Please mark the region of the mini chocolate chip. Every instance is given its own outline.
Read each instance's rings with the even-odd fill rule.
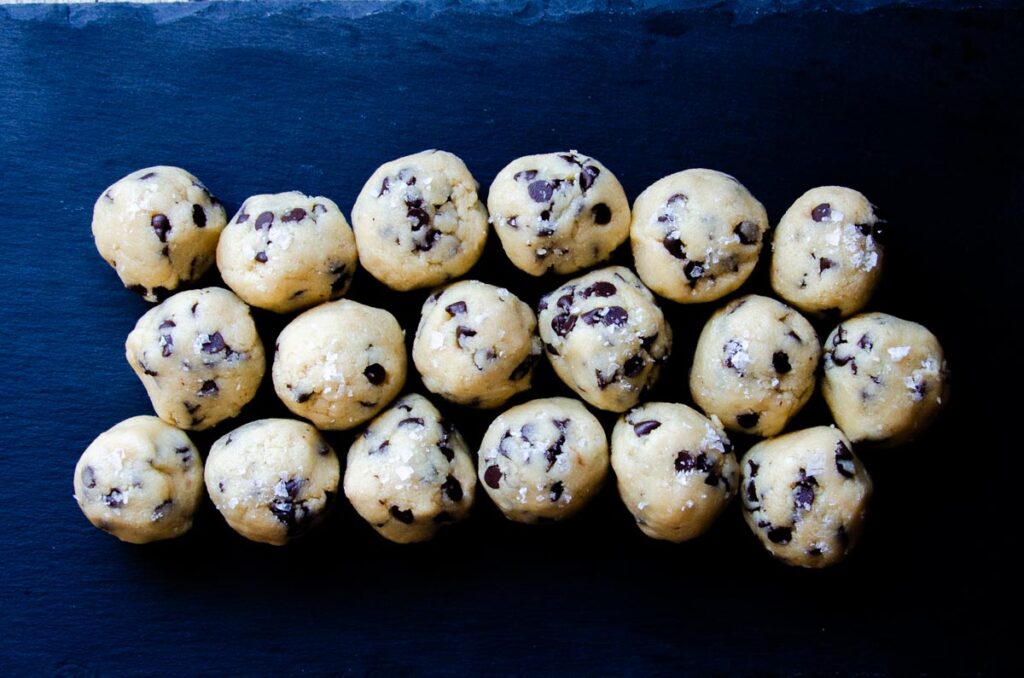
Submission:
[[[434,228],[429,228],[425,233],[421,241],[416,242],[415,247],[416,251],[425,252],[431,250],[435,245],[442,235],[440,231]]]
[[[741,244],[746,245],[752,245],[757,244],[760,240],[760,230],[755,222],[747,221],[743,221],[734,227],[734,233],[738,238]]]
[[[788,354],[783,351],[777,351],[773,353],[772,362],[775,371],[780,374],[786,374],[792,370]]]
[[[758,500],[755,482],[752,478],[748,483],[746,489],[746,495],[748,502],[752,504],[756,504]]]
[[[452,502],[458,502],[462,500],[464,495],[461,484],[453,475],[448,475],[442,486],[442,490]]]
[[[127,286],[126,289],[144,297],[148,295],[148,289],[144,286],[140,284],[132,284],[134,285]]]
[[[736,417],[737,423],[740,427],[748,429],[755,427],[757,425],[759,418],[759,413],[755,412],[748,412],[740,414]]]
[[[553,503],[554,502],[558,501],[563,494],[564,490],[564,485],[562,481],[557,481],[551,486],[550,499]]]
[[[623,366],[623,373],[628,377],[632,378],[638,376],[643,370],[646,364],[646,362],[643,357],[639,355],[636,355],[626,360]]]
[[[456,329],[456,343],[460,348],[464,348],[462,341],[464,337],[471,337],[476,336],[477,332],[469,327],[460,324]]]
[[[872,225],[867,223],[862,223],[860,224],[856,224],[856,226],[861,233],[865,236],[871,235],[873,230]]]
[[[359,405],[365,408],[371,409],[377,407],[378,403],[379,402],[375,402],[359,400],[357,401]]]
[[[579,176],[579,183],[582,193],[586,193],[593,184],[600,172],[598,167],[591,165],[584,165]]]
[[[226,344],[220,332],[215,332],[212,334],[207,336],[207,338],[201,345],[201,352],[208,354],[214,354],[226,349]]]
[[[417,206],[410,206],[407,210],[407,216],[412,222],[412,230],[417,231],[431,223],[431,217],[425,210]]]
[[[813,208],[811,215],[812,219],[816,222],[820,222],[830,217],[831,215],[831,208],[829,203],[822,203]]]
[[[550,212],[549,210],[545,210],[540,213],[540,220],[545,222],[549,220],[550,218]],[[551,230],[551,234],[555,231]]]
[[[380,190],[377,197],[381,197],[385,194],[389,192],[390,186],[390,181],[389,177],[385,177],[382,182]]]
[[[257,252],[254,258],[257,262],[261,263],[265,263],[268,261],[268,257],[265,251]]]
[[[283,214],[281,218],[281,222],[296,222],[301,221],[306,218],[307,214],[306,210],[302,208],[294,208]]]
[[[767,536],[770,541],[774,543],[784,545],[790,542],[792,535],[792,530],[788,527],[773,527],[768,530]]]
[[[192,215],[194,224],[199,228],[204,228],[207,223],[207,218],[205,210],[200,204],[193,204]]]
[[[570,421],[569,417],[562,419],[553,419],[552,422],[556,429],[562,434],[566,434]]]
[[[653,346],[659,335],[659,333],[654,333],[656,334],[650,336],[641,338],[641,347],[649,353],[653,347]]]
[[[500,468],[496,465],[490,465],[485,471],[484,476],[484,480],[487,485],[493,489],[497,489],[499,488],[502,475]]]
[[[684,265],[683,269],[685,277],[692,283],[701,278],[705,272],[705,266],[703,261],[687,261]]]
[[[628,313],[624,308],[617,306],[612,306],[608,307],[600,307],[587,312],[581,316],[584,322],[589,325],[595,325],[600,323],[606,326],[624,326],[628,321]]]
[[[204,397],[213,396],[219,394],[219,388],[217,384],[214,380],[207,380],[203,382],[198,393],[199,396]]]
[[[564,311],[569,312],[571,309],[574,297],[573,290],[568,293],[563,295],[557,300],[556,304],[558,308]]]
[[[312,209],[314,222],[318,216],[325,214],[327,210],[326,206],[320,203],[314,204]]]
[[[254,224],[255,230],[269,230],[274,220],[274,214],[269,211],[264,211],[256,217]]]
[[[806,553],[811,556],[816,557],[822,555],[822,549],[816,546],[814,546],[808,549],[807,549]]]
[[[608,205],[604,202],[593,205],[592,212],[594,223],[598,225],[604,225],[609,223],[612,217],[612,213]]]
[[[111,508],[119,508],[124,506],[124,497],[122,491],[118,488],[113,488],[109,493],[103,496],[103,500],[106,505]]]
[[[834,263],[832,260],[826,257],[821,257],[819,260],[819,273],[823,272],[833,267]]]
[[[618,291],[614,284],[604,281],[599,281],[580,291],[580,296],[585,299],[592,296],[603,297],[608,297],[612,296]]]
[[[397,425],[398,427],[407,426],[419,426],[421,427],[425,425],[424,420],[419,417],[409,417],[399,421]]]
[[[837,442],[835,450],[835,462],[838,472],[846,478],[853,478],[855,474],[855,464],[852,452],[845,442],[841,440]]]
[[[295,399],[297,403],[305,403],[310,399],[313,394],[312,392],[303,392],[296,394]]]
[[[139,177],[138,178],[139,181],[149,179],[156,176],[158,174],[155,172],[149,172]]]
[[[163,214],[154,214],[151,219],[151,225],[160,241],[166,243],[167,241],[167,235],[172,227],[168,218]]]
[[[82,470],[80,476],[82,484],[87,488],[95,488],[96,486],[95,469],[91,466],[86,465]]]
[[[595,374],[598,387],[602,390],[606,389],[611,384],[617,379],[618,373],[617,371],[610,376],[606,375],[599,370],[595,370]]]
[[[841,325],[836,328],[836,330],[832,342],[833,347],[836,347],[843,343],[847,343],[846,337],[847,335],[847,330]]]
[[[161,520],[169,514],[174,502],[172,499],[168,499],[155,507],[152,513],[152,520],[157,521]]]
[[[510,227],[514,229],[518,229],[518,215],[513,215],[515,216],[510,217],[506,220],[506,224]]]
[[[332,294],[338,294],[343,290],[348,279],[347,270],[347,265],[343,263],[339,263],[331,266],[328,272],[335,277],[331,285]]]
[[[458,301],[448,305],[445,309],[449,315],[453,317],[458,314],[467,313],[467,305],[465,301]]]
[[[374,385],[380,385],[385,381],[386,375],[386,371],[384,367],[377,362],[366,367],[363,372],[364,375],[369,382]]]
[[[551,319],[551,327],[555,334],[561,337],[567,336],[573,329],[577,321],[577,316],[573,314],[566,315],[560,315]]]
[[[559,437],[545,452],[545,457],[548,463],[546,471],[550,471],[556,462],[558,457],[559,456],[564,453],[563,445],[566,439],[564,432]]]
[[[661,422],[656,420],[646,420],[633,424],[634,432],[636,436],[641,437],[646,436],[661,426]]]
[[[800,478],[795,485],[793,494],[795,505],[797,509],[810,510],[815,498],[815,488],[819,485],[815,477],[807,475],[805,469],[800,468]]]
[[[748,460],[748,464],[749,474],[752,477],[756,477],[759,471],[760,465],[752,460]]]
[[[549,237],[557,231],[554,227],[541,225],[537,227],[536,232],[539,237]]]
[[[873,343],[867,334],[863,334],[860,338],[857,343],[858,346],[863,349],[869,351],[873,349]]]
[[[369,451],[368,454],[372,456],[381,454],[385,453],[390,446],[390,440],[384,440],[375,448]],[[367,429],[366,433],[369,434],[369,429]]]
[[[694,469],[696,461],[692,454],[687,451],[681,451],[677,453],[674,465],[676,472],[688,472]]]
[[[528,186],[528,192],[532,200],[539,203],[544,203],[549,201],[553,194],[555,186],[550,182],[541,180],[531,182]]]
[[[674,204],[678,202],[684,202],[684,203],[688,201],[688,195],[681,193],[676,193],[668,199],[666,204],[670,205]]]
[[[537,176],[538,172],[537,170],[525,170],[516,173],[513,178],[517,181],[523,180],[527,181],[531,181]]]

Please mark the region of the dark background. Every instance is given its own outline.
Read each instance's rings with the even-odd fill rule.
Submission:
[[[1007,645],[1020,629],[1011,614],[1021,590],[1011,550],[1022,545],[1010,497],[1017,488],[1019,335],[1009,328],[1021,306],[1018,262],[1024,201],[1022,98],[1024,11],[1009,9],[960,11],[891,7],[856,13],[825,11],[756,12],[751,2],[669,12],[654,1],[627,9],[521,2],[491,11],[472,3],[364,4],[285,7],[281,5],[0,9],[0,376],[2,387],[0,438],[0,673],[73,675],[162,673],[249,674],[292,672],[391,675],[493,672],[520,674],[730,672],[1004,672],[1022,663]],[[877,485],[872,514],[863,544],[844,565],[822,572],[791,569],[772,561],[748,531],[735,503],[707,535],[683,546],[649,540],[638,531],[610,485],[578,518],[547,528],[507,523],[481,492],[471,519],[430,544],[399,547],[383,541],[342,501],[322,528],[284,549],[252,544],[230,531],[207,501],[190,536],[141,548],[121,543],[88,525],[72,498],[72,469],[93,437],[123,418],[151,411],[143,389],[123,359],[123,339],[148,305],[124,289],[94,249],[89,229],[93,201],[108,184],[140,166],[174,163],[195,172],[233,210],[250,194],[294,189],[331,196],[347,214],[363,182],[382,161],[430,147],[448,149],[463,158],[485,189],[502,165],[522,154],[576,148],[601,160],[618,175],[631,199],[658,177],[689,167],[712,167],[736,175],[766,206],[773,222],[808,187],[832,183],[856,187],[876,203],[889,223],[887,274],[870,307],[924,323],[940,337],[955,375],[953,402],[935,427],[912,446],[861,452]],[[674,355],[654,397],[691,403],[685,379],[697,333],[714,306],[683,307],[663,302],[677,334]],[[560,279],[533,280],[511,268],[492,235],[485,257],[469,276],[504,285],[532,303]],[[411,339],[425,292],[392,294],[360,271],[350,297],[394,310]],[[239,420],[194,437],[201,448],[237,423],[286,411],[274,400],[270,382]],[[440,404],[475,446],[493,416]],[[532,396],[568,393],[543,363]],[[830,422],[818,395],[795,426]],[[256,312],[269,347],[285,320]],[[767,290],[767,255],[743,293]],[[351,435],[331,434],[329,439],[343,455]]]

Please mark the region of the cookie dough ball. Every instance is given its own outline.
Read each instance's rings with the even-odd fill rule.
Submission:
[[[507,290],[476,281],[462,281],[430,296],[424,304],[413,347],[413,359],[427,389],[457,403],[484,408],[498,407],[514,395],[530,388],[534,366],[542,353],[541,341],[536,332],[537,322],[532,309]]]
[[[74,473],[74,495],[83,513],[93,525],[127,542],[140,544],[180,536],[189,530],[202,497],[203,464],[194,445],[185,433],[152,416],[137,416],[121,422],[97,437],[82,454]]]
[[[735,290],[745,282],[755,267],[769,223],[765,209],[736,178],[709,169],[691,169],[665,177],[648,187],[635,201],[630,232],[633,253],[638,275],[655,293],[679,303],[696,303],[716,300]]]
[[[859,538],[872,490],[871,478],[852,450],[849,440],[836,428],[822,426],[799,431],[761,442],[750,449],[741,462],[741,492],[746,523],[770,553],[787,564],[811,568],[820,568],[838,563],[848,554]]]
[[[690,376],[690,390],[695,401],[707,414],[717,416],[727,429],[762,436],[771,436],[781,432],[787,423],[806,403],[814,391],[816,369],[820,356],[818,338],[811,324],[796,311],[771,298],[755,295],[750,295],[736,300],[716,312],[706,324],[699,339]]]
[[[349,449],[344,480],[345,494],[361,517],[386,538],[399,544],[430,540],[443,525],[463,520],[473,504],[476,485],[475,469],[465,442],[459,433],[425,397],[414,394],[404,397],[374,420]]]
[[[855,442],[867,441],[889,445],[907,442],[926,429],[949,399],[948,371],[942,347],[936,337],[922,325],[881,313],[867,313],[849,319],[835,328],[825,342],[823,393],[838,426]]]
[[[320,429],[343,430],[359,425],[376,415],[398,394],[405,382],[407,365],[403,331],[393,315],[384,310],[366,306],[347,299],[321,305],[298,316],[279,335],[272,373],[275,390],[282,402],[294,413],[310,420]]]
[[[126,358],[144,385],[157,415],[166,422],[183,429],[204,430],[238,414],[256,393],[265,371],[264,349],[247,305],[226,289],[212,287],[178,293],[142,316],[126,340]]]
[[[611,171],[595,159],[572,151],[520,157],[499,172],[489,190],[488,203],[491,219],[506,254],[515,266],[537,277],[550,270],[563,274],[576,272],[606,259],[628,237],[630,217],[629,205],[622,187]]]
[[[566,398],[537,399],[509,409],[494,420],[485,434],[479,452],[479,476],[487,493],[509,520],[525,523],[560,520],[576,513],[587,503],[600,488],[607,474],[609,463],[607,439],[599,421],[578,401]]]
[[[645,389],[653,385],[659,376],[661,363],[668,359],[672,342],[672,332],[652,294],[631,271],[623,267],[610,267],[595,271],[569,282],[541,298],[539,305],[540,334],[552,365],[559,377],[588,403],[603,410],[622,412],[635,405]]]
[[[478,184],[460,158],[444,151],[430,150],[388,162],[377,169],[362,189],[352,210],[352,219],[362,265],[377,279],[392,289],[402,291],[436,285],[464,274],[476,263],[483,251],[488,232],[487,213],[477,195]]]
[[[126,287],[152,302],[165,298],[182,284],[197,280],[213,263],[219,235],[227,222],[224,207],[195,176],[177,167],[157,166],[139,170],[123,178],[106,189],[94,204],[92,230],[96,246],[100,254],[115,270]]]
[[[311,197],[295,191],[270,195],[258,195],[249,197],[222,233],[217,249],[217,264],[225,283],[248,304],[280,313],[286,313],[340,297],[347,291],[357,266],[356,244],[351,229],[335,203],[321,196]]]
[[[883,249],[879,241],[881,223],[872,205],[863,194],[851,189],[835,186],[813,188],[799,198],[783,216],[774,233],[771,282],[776,293],[802,311],[809,313],[837,312],[841,318],[851,315],[866,305],[882,272]]]
[[[682,404],[652,402],[635,408],[619,419],[612,433],[611,465],[615,472],[620,496],[644,533],[653,538],[681,542],[697,537],[708,529],[732,499],[738,486],[738,466],[730,443],[719,423]]]

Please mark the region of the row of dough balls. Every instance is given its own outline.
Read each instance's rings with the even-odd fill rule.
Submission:
[[[214,442],[204,467],[197,450],[184,432],[148,415],[127,419],[99,436],[82,455],[74,474],[75,496],[84,514],[96,526],[127,542],[142,543],[179,536],[189,530],[205,486],[216,508],[233,529],[250,540],[281,545],[309,530],[326,516],[340,485],[358,514],[385,538],[401,544],[431,539],[442,526],[463,520],[474,503],[477,480],[507,519],[523,523],[557,521],[577,513],[600,490],[612,466],[621,498],[643,532],[651,537],[680,543],[705,533],[737,493],[741,494],[746,522],[771,554],[789,564],[819,568],[841,561],[858,540],[872,490],[872,481],[841,430],[823,425],[757,443],[738,463],[727,435],[717,421],[681,404],[647,403],[623,415],[614,427],[610,445],[598,420],[578,401],[566,398],[539,399],[511,408],[492,421],[479,448],[476,468],[464,439],[426,398],[412,393],[378,416],[349,448],[343,482],[336,453],[313,426],[291,419],[263,419],[239,427]]]
[[[154,302],[201,276],[215,261],[226,284],[248,304],[285,314],[345,295],[358,263],[388,287],[402,291],[438,285],[466,274],[480,258],[491,222],[510,261],[530,275],[574,273],[604,261],[629,236],[639,278],[656,294],[680,303],[713,302],[741,286],[755,268],[769,225],[764,207],[733,177],[716,171],[694,168],[660,179],[640,194],[631,209],[619,180],[600,162],[575,151],[518,157],[498,173],[490,187],[486,209],[478,199],[477,183],[459,157],[434,149],[394,160],[381,166],[366,182],[352,209],[352,229],[333,200],[294,192],[249,197],[229,223],[223,205],[192,175],[180,168],[161,166],[134,171],[105,190],[95,203],[92,227],[97,249],[129,287]],[[882,270],[881,223],[871,203],[855,190],[831,186],[809,190],[790,207],[775,229],[771,270],[772,287],[782,298],[803,312],[851,315],[866,305]]]

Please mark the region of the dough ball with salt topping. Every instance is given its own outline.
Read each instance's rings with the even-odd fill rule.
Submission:
[[[413,347],[413,359],[427,389],[457,403],[484,408],[498,407],[514,395],[530,388],[534,367],[542,352],[541,342],[536,330],[537,320],[531,308],[506,289],[475,281],[461,281],[429,296],[424,304]]]
[[[617,422],[611,438],[611,464],[617,479],[620,497],[635,518],[640,529],[650,537],[676,542],[692,539],[707,531],[735,495],[738,485],[738,469],[732,446],[719,423],[682,404],[651,402],[632,409]]]
[[[476,484],[476,472],[466,444],[459,433],[424,396],[412,394],[402,398],[370,423],[368,427],[355,441],[349,450],[344,480],[344,492],[360,516],[386,538],[399,544],[429,540],[445,525],[462,520],[473,506]]]
[[[609,463],[607,439],[599,421],[578,401],[566,398],[549,398],[535,400],[509,409],[494,420],[485,434],[478,455],[478,474],[485,491],[509,520],[526,523],[560,520],[576,513],[598,492],[607,474]]]
[[[863,308],[868,301],[881,275],[884,250],[879,240],[882,225],[871,204],[864,195],[852,189],[835,186],[826,186],[809,190],[792,205],[779,222],[774,235],[771,271],[771,282],[776,293],[802,311],[815,314],[838,313],[838,317],[846,317]]]
[[[868,313],[846,320],[835,328],[825,342],[823,393],[838,426],[855,442],[869,441],[873,443],[891,445],[908,441],[928,427],[949,399],[948,372],[943,350],[937,338],[922,325],[881,313]]]
[[[652,294],[630,270],[617,266],[597,270],[568,282],[541,298],[539,305],[539,328],[549,359],[559,377],[588,403],[601,409],[622,412],[636,405],[645,389],[656,383],[663,362],[667,360],[671,350],[672,332]]]

